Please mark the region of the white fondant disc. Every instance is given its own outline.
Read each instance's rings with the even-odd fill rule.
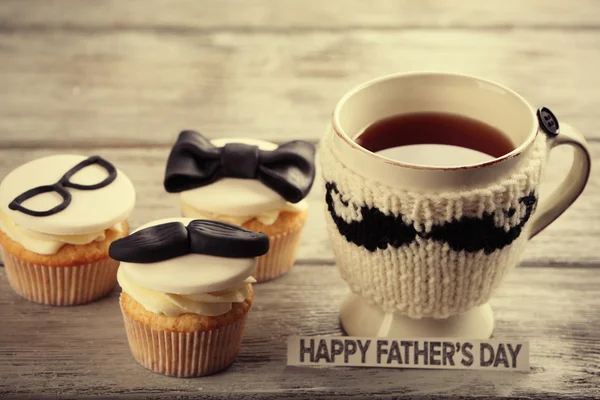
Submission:
[[[25,228],[39,232],[58,235],[73,235],[97,232],[106,229],[127,218],[132,212],[135,202],[135,192],[133,184],[125,174],[118,169],[116,179],[105,187],[95,190],[82,190],[67,188],[72,197],[70,205],[65,209],[53,215],[40,217],[33,216],[7,208],[9,203],[18,196],[34,187],[54,184],[69,170],[88,157],[80,155],[52,155],[32,161],[20,166],[8,174],[0,185],[0,209],[16,224]],[[103,181],[107,176],[106,170],[99,165],[90,165],[76,173],[70,180],[75,183],[91,185]],[[32,210],[42,211],[50,209],[62,202],[61,195],[51,192],[38,195],[26,201],[21,205]]]
[[[209,185],[186,191],[180,193],[181,199],[184,203],[200,211],[206,211],[212,213],[236,216],[256,215],[265,212],[283,208],[288,203],[278,193],[267,187],[257,180],[252,179],[225,178]],[[210,141],[216,146],[220,147],[232,142],[258,146],[261,150],[273,150],[277,148],[276,144],[261,140],[242,138],[228,138],[226,139],[217,139]]]
[[[136,283],[146,288],[161,292],[185,295],[223,290],[241,282],[253,274],[256,266],[256,258],[228,258],[197,254],[189,254],[187,255],[153,263],[135,263],[121,262],[120,266],[128,277]],[[172,222],[180,222],[186,225],[194,218],[169,218],[151,222],[140,227],[136,231],[152,226]]]

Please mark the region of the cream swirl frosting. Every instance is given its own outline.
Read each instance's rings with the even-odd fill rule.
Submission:
[[[187,254],[179,257],[148,263],[121,262],[117,277],[122,290],[143,306],[147,311],[172,317],[187,313],[192,313],[208,316],[222,315],[231,310],[233,303],[241,303],[249,297],[249,284],[256,282],[252,276],[256,267],[256,258],[233,258],[219,257],[202,254]],[[151,222],[137,229],[140,230],[151,226],[173,222],[181,222],[186,225],[193,219],[189,218],[170,218]]]
[[[308,209],[307,201],[303,200],[295,204],[287,202],[279,208],[272,210],[258,210],[252,215],[235,215],[237,210],[229,210],[227,214],[216,212],[212,212],[199,210],[192,206],[186,203],[182,199],[181,204],[181,209],[182,213],[185,217],[217,220],[239,225],[241,225],[248,221],[255,219],[265,225],[272,225],[278,219],[281,212],[300,212]]]
[[[118,281],[123,291],[143,306],[146,310],[156,314],[163,314],[170,317],[178,316],[185,313],[192,313],[207,316],[217,316],[222,315],[230,311],[233,303],[240,303],[246,300],[249,296],[249,285],[257,281],[253,278],[249,277],[242,281],[225,290],[215,292],[191,294],[192,295],[181,295],[161,292],[149,289],[135,283],[128,277],[123,268],[119,268],[117,275]]]
[[[308,205],[305,199],[295,203],[288,202],[276,192],[255,179],[223,178],[209,185],[181,192],[180,199],[182,213],[185,217],[215,219],[239,225],[255,218],[265,225],[272,225],[278,218],[281,212],[300,212],[308,209]],[[253,139],[241,138],[232,138],[230,139],[217,139],[210,141],[216,146],[223,146],[228,143],[241,143],[258,146],[262,150],[275,150],[278,146],[271,142]]]
[[[19,243],[26,249],[37,254],[46,255],[56,254],[65,244],[84,245],[92,242],[105,240],[107,231],[114,231],[120,233],[124,231],[123,221],[101,231],[82,234],[66,235],[47,234],[22,227],[13,222],[6,214],[0,211],[0,229],[11,239]]]

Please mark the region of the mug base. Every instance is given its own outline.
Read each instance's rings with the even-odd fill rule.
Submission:
[[[413,338],[460,337],[483,340],[491,338],[494,327],[494,316],[490,305],[486,303],[461,314],[454,315],[447,318],[425,318],[417,319],[395,313],[386,313],[376,305],[372,305],[358,295],[350,293],[343,302],[340,309],[340,322],[347,335],[361,337],[396,337]]]

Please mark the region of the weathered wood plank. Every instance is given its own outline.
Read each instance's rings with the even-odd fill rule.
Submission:
[[[584,264],[595,264],[600,262],[600,248],[598,244],[600,237],[600,175],[597,170],[600,163],[600,143],[594,141],[590,146],[595,165],[587,188],[578,201],[562,216],[545,231],[532,240],[523,256],[523,262],[530,264],[542,264],[565,263],[577,265]],[[95,148],[77,151],[83,154],[99,154],[111,160],[133,180],[137,193],[137,204],[130,221],[133,228],[154,219],[171,217],[179,213],[178,197],[165,192],[162,185],[165,164],[169,148],[133,149],[111,149]],[[333,255],[328,242],[323,215],[323,194],[322,181],[319,176],[309,197],[311,211],[299,252],[299,259],[304,263],[333,263]],[[20,151],[8,150],[0,150],[0,178],[4,177],[10,170],[27,161],[53,153],[74,152],[68,149],[39,150]],[[566,172],[571,160],[570,149],[555,149],[550,159],[542,194],[546,193],[560,181]],[[173,141],[175,134],[164,138]]]
[[[140,367],[130,355],[119,310],[117,290],[107,298],[89,305],[69,308],[39,306],[17,297],[8,286],[4,272],[0,270],[0,311],[3,323],[0,338],[0,395],[10,397],[112,397],[121,396],[145,398],[229,398],[237,396],[247,398],[273,398],[278,396],[310,398],[320,395],[339,398],[362,398],[376,394],[387,397],[426,398],[450,397],[589,398],[600,396],[600,323],[597,311],[600,306],[600,275],[593,269],[545,268],[520,268],[510,273],[491,301],[496,314],[495,338],[511,340],[531,340],[530,374],[497,373],[481,371],[437,371],[346,368],[324,369],[285,367],[286,339],[288,335],[342,334],[338,321],[338,309],[347,289],[335,269],[325,266],[295,266],[287,277],[256,287],[256,301],[250,314],[240,355],[234,365],[224,373],[199,379],[176,379],[154,374]]]
[[[593,0],[580,0],[575,3],[568,3],[558,0],[539,0],[523,2],[516,0],[504,1],[491,4],[475,0],[462,0],[459,5],[442,0],[435,0],[423,3],[406,0],[372,0],[368,4],[358,0],[337,0],[331,1],[307,0],[300,2],[296,0],[271,0],[258,2],[205,0],[201,2],[191,0],[165,3],[157,0],[135,0],[131,1],[105,0],[90,2],[67,0],[48,2],[41,0],[4,0],[0,9],[0,27],[52,27],[90,29],[138,29],[142,28],[159,29],[237,29],[242,28],[254,30],[283,29],[307,29],[388,28],[425,27],[443,28],[454,27],[501,28],[518,26],[552,28],[564,28],[595,27],[600,25],[597,2]]]
[[[567,35],[560,31],[540,31],[515,29],[506,31],[424,30],[385,31],[293,32],[288,34],[229,32],[205,32],[185,34],[136,31],[75,33],[62,31],[17,31],[0,34],[0,147],[60,147],[67,143],[80,147],[88,145],[120,146],[168,144],[173,134],[184,128],[199,129],[214,137],[237,135],[284,140],[294,138],[315,139],[321,136],[336,101],[349,89],[360,82],[387,73],[412,70],[443,70],[475,74],[499,81],[521,92],[535,105],[549,105],[560,118],[577,126],[590,138],[600,138],[596,118],[600,99],[591,88],[600,87],[600,55],[597,31],[574,31]]]

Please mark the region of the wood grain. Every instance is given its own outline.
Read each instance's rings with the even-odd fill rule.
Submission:
[[[407,70],[441,70],[474,74],[496,80],[520,92],[536,106],[546,106],[587,135],[595,165],[587,188],[580,199],[561,217],[528,245],[521,267],[509,274],[491,301],[496,314],[496,339],[531,340],[531,373],[515,374],[469,371],[433,371],[341,368],[331,369],[285,367],[285,346],[287,335],[342,334],[336,314],[347,289],[336,270],[324,227],[322,182],[319,177],[308,199],[311,209],[297,264],[286,277],[256,287],[257,294],[238,361],[226,372],[201,379],[173,379],[154,374],[137,365],[129,353],[118,305],[118,289],[104,299],[86,306],[65,308],[40,306],[21,299],[9,288],[3,268],[0,274],[0,398],[239,398],[453,398],[498,397],[544,399],[600,397],[600,171],[600,132],[597,127],[600,50],[600,3],[596,0],[543,0],[487,2],[476,0],[415,2],[410,0],[259,0],[217,0],[164,2],[157,0],[54,0],[2,0],[0,10],[0,178],[23,162],[52,153],[100,154],[115,162],[135,183],[139,201],[131,219],[133,228],[149,220],[178,215],[177,196],[166,194],[161,186],[166,157],[177,132],[186,128],[199,129],[210,137],[247,136],[281,142],[296,138],[316,142],[321,137],[336,101],[353,86],[378,75]],[[557,149],[549,161],[542,197],[564,177],[570,162],[569,150]]]
[[[547,229],[530,242],[522,258],[524,263],[546,265],[555,263],[576,265],[586,265],[600,263],[600,248],[598,244],[600,237],[600,175],[597,170],[600,163],[600,143],[595,142],[590,144],[594,167],[587,187],[578,201]],[[84,154],[98,154],[112,161],[133,180],[137,193],[137,204],[130,220],[132,226],[136,227],[151,220],[179,215],[178,197],[165,192],[162,185],[165,165],[169,150],[165,148],[117,149],[96,148],[77,152]],[[318,172],[318,178],[308,198],[311,209],[299,252],[299,260],[304,263],[334,263],[333,255],[328,242],[323,215],[324,205],[323,183]],[[563,178],[571,162],[571,154],[570,149],[559,148],[552,151],[542,189],[542,198]],[[74,153],[69,149],[52,149],[50,150],[0,150],[0,178],[22,163],[53,153]]]
[[[372,396],[412,398],[462,397],[592,398],[600,395],[600,319],[597,311],[600,306],[600,277],[594,269],[520,268],[510,273],[491,301],[496,314],[495,339],[531,340],[530,374],[497,373],[482,371],[436,371],[345,368],[328,369],[285,367],[286,339],[288,335],[339,335],[338,309],[347,289],[335,268],[316,266],[294,266],[290,274],[278,280],[256,287],[256,301],[250,314],[241,351],[235,364],[224,373],[199,379],[176,379],[154,374],[140,367],[130,355],[118,305],[118,291],[113,292],[109,297],[86,306],[65,308],[40,306],[17,297],[9,288],[4,272],[0,272],[0,314],[2,321],[0,339],[0,396],[46,398],[55,397],[102,397],[123,396],[145,398],[230,398],[234,396],[249,398],[274,398],[279,396],[309,398],[317,396],[347,398]]]
[[[593,0],[579,0],[573,4],[558,0],[530,0],[526,2],[512,0],[491,4],[475,0],[463,0],[458,4],[442,0],[432,0],[422,3],[406,0],[372,0],[367,3],[359,0],[332,0],[328,1],[312,0],[265,0],[258,2],[250,2],[239,0],[172,1],[167,3],[157,0],[103,0],[91,2],[83,2],[75,0],[61,0],[50,2],[39,0],[27,0],[25,8],[22,0],[3,0],[0,10],[0,27],[30,28],[53,27],[83,30],[110,29],[163,29],[181,31],[210,29],[277,30],[320,29],[329,30],[350,29],[447,28],[504,28],[519,27],[583,29],[600,26],[599,9],[598,3]]]
[[[245,136],[283,141],[295,138],[315,140],[322,135],[335,103],[347,90],[364,81],[388,73],[413,70],[442,70],[480,75],[500,82],[520,92],[534,104],[548,106],[563,120],[575,125],[589,138],[600,138],[596,117],[600,101],[593,88],[600,87],[600,51],[597,31],[574,31],[566,35],[562,31],[513,29],[500,32],[450,29],[446,30],[357,31],[265,33],[227,32],[163,32],[129,31],[73,32],[57,30],[41,31],[7,31],[0,35],[0,148],[77,146],[82,147],[102,145],[114,147],[167,145],[175,133],[184,128],[199,129],[211,137]]]

